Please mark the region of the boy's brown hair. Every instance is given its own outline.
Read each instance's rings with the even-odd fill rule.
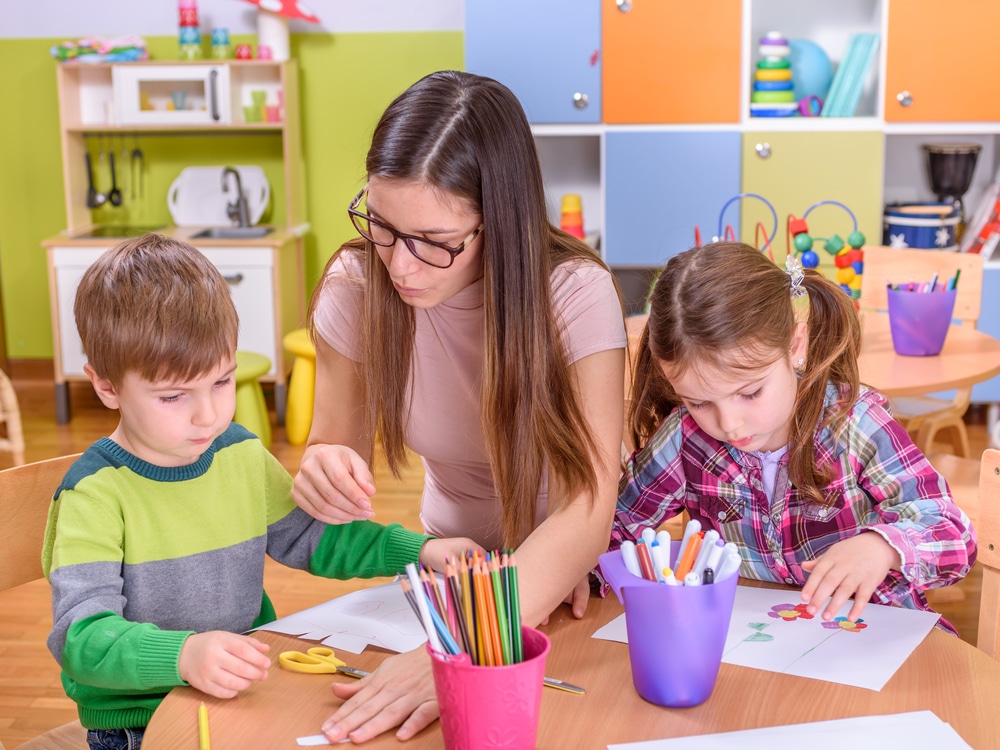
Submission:
[[[134,372],[149,383],[172,378],[187,380],[207,372],[235,351],[238,337],[238,318],[228,285],[214,265],[201,253],[187,243],[150,232],[141,237],[124,241],[106,252],[87,269],[77,290],[74,306],[75,320],[89,364],[97,375],[118,387],[127,372]]]

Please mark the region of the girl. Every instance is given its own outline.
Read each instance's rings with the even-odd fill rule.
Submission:
[[[312,429],[294,489],[295,500],[310,514],[336,524],[373,516],[371,463],[376,432],[393,471],[404,465],[407,448],[420,455],[426,472],[420,519],[428,533],[446,537],[456,528],[488,549],[517,547],[523,622],[536,626],[568,595],[578,618],[584,613],[589,592],[587,574],[607,546],[614,511],[622,430],[625,332],[622,306],[611,272],[587,246],[550,225],[532,132],[517,98],[497,81],[465,73],[440,71],[417,82],[392,103],[377,124],[367,159],[367,182],[347,209],[360,236],[333,257],[313,301],[312,324],[317,354],[316,405]],[[333,688],[346,702],[323,727],[331,740],[363,741],[402,722],[396,737],[408,739],[438,715],[429,660],[423,648],[387,660],[369,679]]]
[[[922,591],[954,583],[968,573],[976,555],[975,535],[967,517],[952,501],[947,485],[888,412],[886,397],[859,384],[860,325],[850,297],[834,284],[789,256],[786,273],[749,245],[716,242],[672,257],[652,291],[649,319],[640,341],[629,420],[634,444],[644,446],[631,457],[621,482],[611,548],[683,511],[740,548],[742,576],[800,586],[808,611],[829,621],[849,598],[855,597],[847,619],[857,621],[867,601],[930,610]]]

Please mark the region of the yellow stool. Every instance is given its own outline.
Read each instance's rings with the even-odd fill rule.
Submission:
[[[306,443],[311,427],[315,391],[316,357],[315,349],[309,337],[307,329],[303,328],[291,331],[283,337],[283,347],[296,357],[292,368],[288,392],[286,414],[286,433],[289,444],[300,445]]]
[[[259,378],[269,372],[272,364],[267,357],[253,352],[237,351],[236,356],[237,367],[235,373],[236,392],[235,390],[236,406],[233,421],[240,424],[256,435],[269,450],[271,443],[271,426],[265,401]]]

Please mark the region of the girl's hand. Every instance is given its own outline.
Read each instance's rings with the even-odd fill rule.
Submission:
[[[431,665],[425,650],[421,648],[387,658],[372,674],[356,682],[331,684],[331,689],[336,696],[348,700],[322,725],[322,731],[330,741],[336,743],[348,737],[354,743],[365,742],[394,727],[401,725],[395,736],[401,741],[409,739],[438,718],[438,708]]]
[[[802,600],[808,604],[807,611],[815,615],[824,601],[831,599],[822,614],[822,620],[831,621],[844,603],[853,596],[854,603],[848,615],[850,622],[856,622],[876,588],[893,569],[899,570],[901,562],[898,552],[877,532],[864,532],[836,543],[817,559],[803,563],[802,568],[811,574],[802,591]]]
[[[266,679],[271,662],[265,654],[269,649],[268,645],[250,637],[222,631],[211,631],[189,636],[181,648],[178,663],[180,677],[194,687],[212,696],[225,699],[232,698],[255,682]]]
[[[562,603],[570,605],[572,613],[575,618],[580,619],[585,615],[591,593],[590,575],[589,573],[567,594]],[[548,625],[551,615],[549,613],[540,623],[541,626]]]
[[[375,494],[374,480],[366,462],[356,451],[344,445],[321,445],[311,451],[303,461],[293,483],[292,498],[303,510],[316,519],[331,524],[341,524],[374,518],[374,514],[369,498]]]
[[[471,554],[474,550],[479,552],[480,557],[485,557],[486,551],[472,539],[460,537],[448,538],[431,539],[424,543],[419,554],[419,562],[439,572],[443,572],[446,558],[454,562],[459,559],[465,551]]]

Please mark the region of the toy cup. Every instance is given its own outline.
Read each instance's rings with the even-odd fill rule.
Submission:
[[[731,618],[738,576],[733,575],[721,582],[698,586],[671,586],[646,580],[632,575],[625,567],[619,550],[600,556],[600,570],[625,607],[629,654],[634,686],[641,697],[654,704],[674,708],[697,706],[707,700],[713,691],[720,665]],[[680,542],[671,543],[671,560],[675,559]]]
[[[235,48],[235,59],[248,60],[252,58],[252,52],[250,44],[238,44]]]
[[[898,354],[908,356],[931,356],[939,354],[943,347],[951,321],[957,290],[925,293],[890,289],[888,293],[888,311],[893,347]]]
[[[524,658],[522,662],[506,666],[475,666],[467,654],[448,655],[433,651],[429,645],[445,750],[486,750],[494,748],[530,749],[535,747],[546,657],[550,647],[549,639],[536,629],[522,627]]]

